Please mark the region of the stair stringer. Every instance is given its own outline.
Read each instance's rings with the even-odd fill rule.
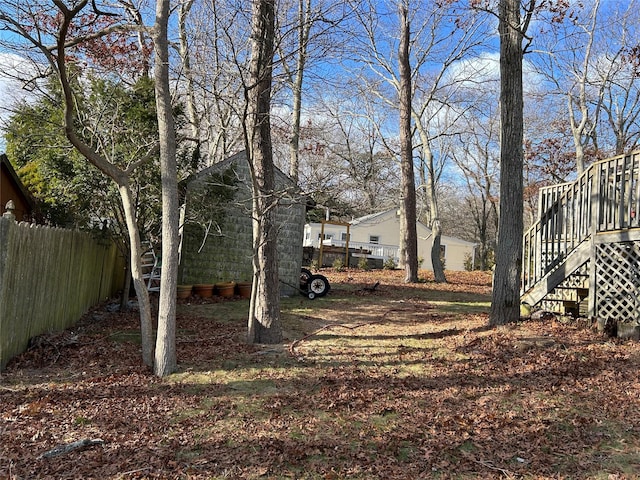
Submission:
[[[540,302],[566,279],[579,270],[584,264],[590,260],[592,248],[590,238],[581,243],[573,250],[551,271],[542,278],[531,288],[521,296],[521,301],[533,307]]]

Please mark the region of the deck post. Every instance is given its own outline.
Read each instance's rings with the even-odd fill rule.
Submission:
[[[600,179],[601,175],[601,168],[597,164],[591,181],[590,196],[590,230],[589,279],[588,310],[587,317],[592,320],[595,320],[596,313],[596,302],[598,290],[597,286],[596,263],[597,249],[596,240],[596,236],[598,229],[600,202],[601,195],[600,188],[601,183]]]

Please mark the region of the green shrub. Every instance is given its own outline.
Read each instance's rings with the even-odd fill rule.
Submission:
[[[369,270],[369,263],[366,257],[360,257],[359,261],[358,262],[358,268],[364,270]]]
[[[336,258],[333,262],[332,266],[336,272],[341,272],[345,270],[344,260],[343,262],[342,258]]]
[[[474,264],[472,256],[468,253],[465,255],[464,262],[464,267],[466,271],[472,271],[474,266]]]
[[[395,260],[392,256],[389,256],[385,261],[383,265],[383,269],[388,270],[393,270],[397,268],[397,264]]]

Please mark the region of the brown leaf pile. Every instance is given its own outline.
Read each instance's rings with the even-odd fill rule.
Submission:
[[[487,327],[487,307],[490,279],[486,274],[448,274],[450,284],[403,285],[400,272],[325,272],[333,287],[326,299],[283,301],[288,346],[251,346],[243,343],[245,320],[232,314],[232,303],[181,305],[178,323],[179,373],[159,380],[140,364],[136,313],[110,313],[102,308],[91,312],[72,330],[39,338],[3,372],[0,385],[0,478],[17,479],[52,478],[130,479],[134,478],[407,479],[430,478],[622,479],[640,478],[640,359],[638,343],[608,339],[589,328],[552,319],[492,329]],[[104,442],[49,458],[40,457],[47,450],[84,439],[100,439]],[[371,293],[361,288],[378,281],[381,286]],[[240,313],[247,302],[236,301]]]

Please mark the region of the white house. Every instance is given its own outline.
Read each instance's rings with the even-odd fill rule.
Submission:
[[[399,212],[395,209],[385,211],[369,215],[353,220],[349,225],[349,248],[360,248],[372,252],[367,256],[384,260],[391,258],[398,262],[398,255],[400,232]],[[458,238],[442,235],[441,240],[441,246],[446,270],[465,270],[465,260],[474,258],[475,244]],[[433,239],[431,229],[417,221],[418,251],[418,257],[423,260],[420,268],[432,270],[431,251]],[[324,245],[345,246],[347,238],[347,224],[334,225],[330,223],[324,223]],[[304,229],[304,246],[319,247],[323,227],[321,223],[307,223]]]

